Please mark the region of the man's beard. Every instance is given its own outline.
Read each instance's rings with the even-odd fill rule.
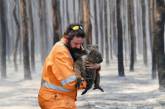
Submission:
[[[74,61],[74,62],[81,57],[82,53],[84,54],[83,50],[81,49],[83,48],[72,48],[70,44],[70,41],[66,44],[65,45],[68,49]]]
[[[79,57],[80,59],[80,54],[82,50],[81,51],[81,47],[80,49],[76,48],[70,48],[69,50],[72,57],[75,62]]]

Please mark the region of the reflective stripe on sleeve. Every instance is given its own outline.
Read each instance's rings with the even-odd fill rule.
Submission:
[[[71,75],[73,76],[70,76],[66,79],[61,81],[61,84],[64,85],[76,80],[76,76],[75,75]]]
[[[71,90],[69,90],[63,87],[52,84],[49,83],[45,81],[42,83],[42,87],[44,87],[52,89],[59,91],[66,92],[71,92]]]

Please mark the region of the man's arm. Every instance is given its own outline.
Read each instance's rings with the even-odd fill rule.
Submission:
[[[55,76],[60,82],[63,87],[70,90],[76,90],[77,78],[76,73],[73,68],[73,63],[72,59],[68,53],[68,51],[64,49],[65,50],[56,51],[55,56],[54,64],[52,68],[53,68],[53,71]],[[84,80],[81,84],[80,88],[84,88],[86,87],[86,83]]]

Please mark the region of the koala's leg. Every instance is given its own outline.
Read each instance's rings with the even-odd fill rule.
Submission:
[[[80,88],[81,80],[81,75],[80,66],[76,63],[75,62],[74,69],[77,80],[76,86],[74,87],[79,88]]]
[[[91,89],[94,83],[93,76],[94,72],[93,74],[93,70],[87,68],[85,71],[86,72],[86,76],[85,79],[87,83],[87,87],[85,89],[82,93],[82,95],[86,93],[89,89]]]
[[[99,86],[100,82],[100,76],[99,72],[96,72],[96,75],[94,81],[94,87],[96,90]]]
[[[74,67],[74,69],[76,77],[81,77],[81,72],[79,66],[75,64]]]
[[[97,70],[96,71],[96,75],[94,81],[94,89],[93,87],[94,90],[97,89],[101,90],[103,92],[105,91],[101,88],[100,83],[100,72],[99,74],[100,69],[99,69]]]
[[[96,70],[96,72],[94,80],[94,88],[97,88],[99,86],[100,82],[100,75],[99,71],[100,73],[100,68]]]

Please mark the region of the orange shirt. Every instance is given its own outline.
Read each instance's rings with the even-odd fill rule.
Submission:
[[[74,70],[74,62],[70,53],[68,49],[64,44],[66,43],[66,41],[63,37],[61,40],[62,41],[57,42],[53,47],[51,51],[47,57],[44,64],[42,72],[42,80],[46,81],[48,84],[52,84],[47,86],[50,86],[48,87],[41,87],[40,92],[39,94],[46,93],[46,92],[59,93],[72,97],[74,99],[76,99],[77,93],[77,88],[75,87],[76,83],[76,73]],[[80,89],[82,89],[86,87],[86,81],[85,81],[81,83]],[[54,90],[54,86],[56,86],[57,90]],[[53,88],[51,88],[52,86]]]

